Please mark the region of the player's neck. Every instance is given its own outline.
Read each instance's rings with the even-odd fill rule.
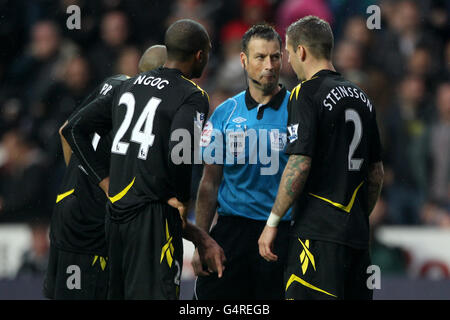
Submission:
[[[278,84],[271,93],[266,93],[262,90],[258,88],[254,85],[249,83],[249,89],[251,97],[257,102],[261,104],[267,104],[272,98],[274,96],[280,91],[280,87]]]
[[[189,79],[191,79],[192,75],[192,64],[188,62],[183,62],[171,60],[167,60],[163,67],[173,69],[177,69],[182,72],[183,76]]]
[[[316,60],[318,61],[314,61],[314,63],[309,64],[309,66],[305,71],[306,80],[310,80],[316,73],[322,70],[327,70],[336,71],[331,61],[327,60]]]

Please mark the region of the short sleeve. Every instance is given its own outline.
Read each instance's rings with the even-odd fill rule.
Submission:
[[[224,116],[222,108],[226,108],[227,107],[218,106],[206,123],[203,129],[201,137],[200,146],[201,155],[204,163],[209,164],[224,164],[224,154],[225,148],[223,126],[224,120]]]
[[[311,98],[306,94],[306,90],[302,90],[301,88],[292,91],[288,104],[288,122],[287,126],[288,142],[285,153],[290,154],[300,154],[312,157],[314,152],[318,125],[318,111]]]

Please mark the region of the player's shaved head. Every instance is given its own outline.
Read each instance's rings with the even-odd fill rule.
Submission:
[[[138,67],[140,72],[150,71],[164,64],[167,58],[167,51],[166,46],[162,45],[153,45],[146,50],[140,59]]]
[[[167,30],[165,36],[165,44],[167,48],[167,55],[170,60],[185,61],[194,54],[200,50],[208,50],[210,46],[210,40],[206,29],[198,22],[188,19],[182,19],[173,23]]]

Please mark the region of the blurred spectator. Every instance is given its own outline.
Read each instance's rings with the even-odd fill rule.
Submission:
[[[74,58],[67,63],[64,74],[61,80],[55,82],[49,87],[36,107],[31,110],[33,118],[33,131],[50,157],[52,165],[61,157],[60,142],[57,133],[59,128],[80,103],[85,99],[91,90],[91,81],[90,68],[86,59],[80,56]]]
[[[449,1],[443,0],[431,0],[431,6],[430,11],[428,15],[428,19],[429,27],[433,34],[445,41],[450,33],[450,5]]]
[[[440,51],[440,45],[436,38],[431,34],[424,31],[422,23],[422,18],[419,6],[414,0],[402,0],[394,3],[394,7],[389,24],[391,28],[382,33],[377,48],[378,49],[374,54],[378,65],[382,67],[385,72],[390,76],[399,79],[406,70],[407,63],[407,59],[413,54],[415,49],[420,45],[428,48],[431,52],[436,53]],[[437,60],[437,57],[432,58]]]
[[[246,80],[240,59],[241,45],[241,40],[243,35],[252,25],[266,21],[269,18],[271,6],[267,0],[240,0],[240,14],[238,18],[230,21],[224,25],[220,31],[220,39],[222,60],[217,69],[216,76],[214,80],[218,94],[228,92],[231,96],[243,90],[247,87]]]
[[[367,81],[367,75],[363,69],[363,56],[361,46],[356,42],[348,40],[343,40],[337,44],[334,58],[336,70],[342,74],[346,78],[355,83],[364,90],[366,90],[365,85]]]
[[[188,0],[177,0],[173,3],[170,14],[166,20],[166,27],[167,27],[177,20],[180,19],[187,18],[192,19],[202,24],[205,28],[210,36],[213,37],[215,33],[214,23],[210,19],[213,12],[219,8],[220,4],[218,1],[189,0]]]
[[[3,162],[0,167],[0,222],[48,222],[51,214],[51,210],[49,204],[48,190],[44,187],[48,181],[47,176],[48,173],[43,152],[33,144],[30,140],[24,133],[17,130],[11,130],[4,134],[1,141],[1,146]]]
[[[132,77],[139,73],[138,67],[139,61],[141,57],[141,52],[135,47],[127,47],[121,51],[117,61],[116,67],[114,73],[119,74],[124,74],[128,76]]]
[[[96,82],[98,82],[112,74],[112,70],[114,70],[114,64],[120,53],[128,44],[129,31],[128,18],[122,11],[113,11],[103,15],[101,22],[101,42],[94,46],[94,47],[90,53],[90,59],[96,78]]]
[[[428,154],[427,150],[428,138],[428,127],[429,111],[424,103],[425,99],[425,86],[423,80],[416,76],[408,75],[399,83],[398,95],[395,101],[384,120],[386,124],[385,159],[386,170],[384,187],[386,192],[389,209],[388,218],[389,222],[396,224],[417,224],[419,220],[419,211],[423,203],[427,186],[427,178]]]
[[[437,79],[436,77],[439,65],[439,61],[435,60],[434,61],[429,49],[424,46],[418,46],[413,52],[407,61],[407,72],[417,76],[423,78],[427,86],[427,89],[432,89]]]
[[[75,47],[69,43],[61,40],[59,28],[53,21],[41,21],[34,25],[31,32],[31,41],[29,46],[24,54],[14,62],[10,70],[10,83],[12,86],[11,91],[21,96],[26,104],[32,104],[40,98],[49,85],[57,76],[60,65],[64,63],[67,58],[74,53]]]
[[[309,15],[315,15],[333,25],[333,17],[327,1],[321,0],[310,1],[306,0],[284,0],[280,6],[276,14],[276,18],[277,30],[284,39],[286,29],[290,24],[303,17]]]
[[[221,32],[221,40],[222,60],[220,64],[217,68],[216,75],[214,79],[215,86],[214,90],[219,90],[228,92],[232,95],[246,88],[246,84],[245,80],[244,71],[241,65],[240,57],[241,47],[241,41],[242,37],[247,30],[244,24],[237,22],[236,22],[225,25]]]
[[[450,38],[446,43],[443,52],[443,61],[442,65],[439,69],[438,75],[437,76],[437,80],[440,81],[450,81]]]
[[[43,276],[47,268],[48,263],[49,245],[49,228],[47,224],[30,224],[31,238],[31,248],[23,253],[22,259],[16,278],[30,277]]]
[[[439,85],[436,96],[437,114],[431,126],[430,143],[430,153],[432,164],[432,168],[430,176],[428,202],[425,206],[423,212],[423,218],[426,223],[446,227],[450,227],[450,152],[449,148],[450,144],[450,81]]]

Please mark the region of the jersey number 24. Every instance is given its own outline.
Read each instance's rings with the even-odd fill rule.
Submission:
[[[154,117],[155,117],[156,110],[161,102],[160,98],[152,97],[147,103],[135,124],[132,130],[130,141],[137,143],[140,145],[137,157],[146,161],[149,148],[153,145],[154,139],[154,134],[152,134]],[[111,151],[113,153],[124,155],[128,152],[129,142],[122,141],[122,139],[130,127],[133,117],[135,109],[135,103],[136,103],[133,93],[127,92],[121,96],[118,106],[125,105],[126,109],[126,114],[115,136],[112,144]]]

